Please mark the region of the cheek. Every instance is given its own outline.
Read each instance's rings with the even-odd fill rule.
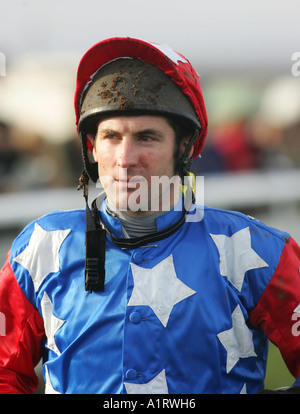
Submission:
[[[98,163],[98,167],[99,171],[105,169],[105,170],[110,168],[113,164],[114,157],[112,151],[108,149],[105,145],[100,145],[103,144],[98,142],[96,147],[93,148],[93,152],[94,160]]]
[[[93,149],[92,153],[94,161],[97,162],[98,162],[98,156],[96,151],[93,147]]]
[[[98,169],[99,177],[106,176],[112,176],[112,167],[110,162],[101,156],[101,158],[98,162]]]
[[[172,150],[168,149],[162,149],[159,151],[152,153],[148,153],[145,162],[147,164],[147,168],[149,175],[156,176],[174,176],[174,159]]]

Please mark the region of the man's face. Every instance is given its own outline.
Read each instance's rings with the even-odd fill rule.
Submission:
[[[147,214],[164,208],[161,202],[174,204],[173,192],[177,189],[167,185],[174,175],[175,132],[165,118],[159,116],[145,115],[142,116],[121,116],[108,118],[100,121],[94,142],[93,149],[94,158],[98,165],[98,170],[101,183],[104,188],[110,205],[120,210],[133,214]],[[161,177],[165,178],[165,185],[158,192],[157,181]],[[162,197],[167,190],[167,186],[169,192],[166,197]]]

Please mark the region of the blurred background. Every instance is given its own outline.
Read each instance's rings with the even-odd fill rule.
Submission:
[[[209,131],[206,146],[201,157],[193,162],[193,173],[205,176],[205,204],[215,207],[238,210],[254,216],[267,224],[289,232],[300,243],[300,29],[299,21],[300,5],[299,0],[247,0],[242,2],[237,0],[187,0],[115,1],[93,0],[53,0],[49,3],[33,0],[0,0],[0,267],[3,263],[12,240],[28,222],[56,208],[63,209],[84,207],[83,195],[75,190],[82,167],[79,139],[76,132],[73,105],[76,72],[79,60],[85,51],[95,43],[105,38],[117,36],[131,36],[154,42],[167,44],[187,57],[199,74],[208,111]],[[293,381],[277,350],[271,344],[266,384],[270,388],[291,385]],[[44,392],[42,383],[38,392]]]

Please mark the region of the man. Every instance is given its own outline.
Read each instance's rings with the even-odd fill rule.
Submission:
[[[168,47],[129,38],[112,38],[96,44],[83,56],[78,69],[75,107],[78,130],[81,137],[85,170],[81,178],[87,210],[55,211],[28,225],[14,242],[0,276],[1,311],[6,321],[6,335],[0,338],[0,389],[2,393],[32,393],[38,383],[33,369],[43,355],[43,370],[47,393],[154,393],[158,394],[171,393],[193,394],[206,393],[256,393],[262,390],[266,364],[268,338],[279,347],[287,365],[296,379],[293,391],[299,386],[300,366],[299,316],[300,304],[300,249],[288,234],[271,228],[245,215],[195,205],[188,180],[191,157],[198,156],[203,147],[207,129],[207,118],[199,80],[193,68],[185,58]],[[108,198],[101,204],[97,200],[88,206],[88,178],[96,182],[99,178]],[[180,187],[174,176],[180,177]]]

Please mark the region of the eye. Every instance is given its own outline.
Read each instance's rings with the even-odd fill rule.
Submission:
[[[143,135],[139,137],[139,140],[145,142],[150,142],[154,140],[154,138],[148,135]]]
[[[147,128],[147,129],[139,131],[138,135],[137,133],[137,138],[140,142],[149,143],[150,143],[162,140],[163,138],[162,134],[159,132],[154,128]]]
[[[104,135],[103,138],[108,140],[112,140],[117,139],[119,138],[117,134],[113,133],[108,133]]]
[[[142,142],[149,143],[153,142],[158,141],[159,138],[155,135],[150,133],[143,133],[138,136],[138,140]]]

